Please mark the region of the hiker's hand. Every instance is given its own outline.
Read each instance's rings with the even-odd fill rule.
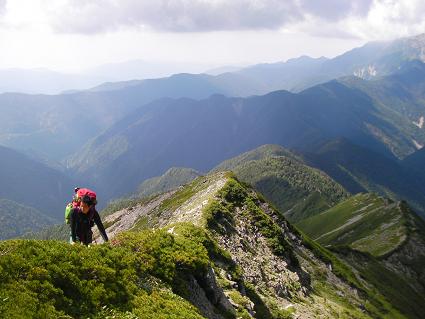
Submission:
[[[75,245],[76,242],[72,241],[71,244],[71,245]]]

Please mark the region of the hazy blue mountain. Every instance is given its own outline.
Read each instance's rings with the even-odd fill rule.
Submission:
[[[204,72],[203,73],[211,75],[217,75],[225,73],[234,72],[236,72],[242,69],[244,67],[240,66],[232,66],[228,65],[230,66],[223,66],[210,69],[209,69]]]
[[[384,42],[371,42],[359,48],[356,48],[345,53],[326,62],[323,66],[327,71],[333,73],[335,77],[347,75],[355,75],[359,77],[368,79],[387,75],[397,71],[399,67],[407,61],[418,60],[425,62],[423,54],[423,50],[425,46],[425,33],[420,35]]]
[[[417,60],[425,62],[425,60],[422,52],[425,48],[425,33],[417,36],[386,42],[371,42],[331,59],[323,58],[312,58],[307,56],[303,56],[283,62],[260,64],[244,68],[234,73],[257,82],[262,89],[263,94],[267,93],[271,91],[284,89],[294,92],[298,92],[314,85],[345,76],[355,76],[364,79],[374,79],[394,73],[406,62]]]
[[[151,62],[139,59],[121,62],[104,64],[84,70],[84,74],[103,78],[107,82],[114,82],[134,80],[152,79],[168,77],[174,74],[178,74],[183,72],[198,73],[203,72],[210,67],[200,63],[191,63],[159,62]]]
[[[137,91],[143,94],[144,101],[151,101],[156,98],[165,97],[189,97],[197,99],[207,97],[213,94],[222,94],[232,96],[245,96],[262,93],[265,90],[269,92],[262,84],[262,83],[254,78],[247,78],[234,73],[227,73],[214,76],[203,74],[197,74],[182,73],[163,78],[158,79],[136,80],[105,83],[89,90],[92,92],[113,91],[129,88],[132,92]]]
[[[34,152],[38,157],[42,154],[50,160],[61,160],[72,154],[84,144],[138,107],[163,97],[204,99],[213,94],[244,97],[256,94],[264,94],[277,89],[299,90],[304,87],[340,76],[353,74],[353,66],[364,61],[371,61],[370,54],[379,60],[389,54],[397,57],[397,67],[387,70],[399,72],[394,78],[398,77],[398,81],[381,89],[382,94],[378,95],[381,117],[400,117],[388,120],[399,122],[399,126],[405,127],[399,141],[395,143],[392,152],[401,158],[413,152],[416,145],[425,145],[425,138],[418,128],[409,128],[403,121],[420,121],[420,114],[412,113],[415,119],[409,117],[410,113],[405,115],[401,112],[387,111],[398,106],[390,103],[388,109],[385,97],[397,95],[401,88],[398,82],[405,85],[410,76],[402,67],[405,62],[420,57],[423,36],[387,43],[377,43],[353,50],[339,57],[332,59],[303,57],[282,63],[266,64],[249,67],[236,72],[220,74],[216,76],[201,74],[178,74],[166,78],[146,80],[134,80],[125,82],[107,83],[96,87],[89,91],[71,93],[52,96],[42,95],[0,94],[0,114],[4,124],[0,129],[0,144],[20,149],[26,152]],[[376,136],[382,140],[387,139],[387,135],[394,137],[395,132],[387,132],[388,126],[373,126],[368,129],[374,131]],[[414,103],[420,104],[420,91],[413,85],[416,81],[410,81],[412,85],[407,86],[408,94],[418,97]],[[370,83],[370,89],[365,90],[375,101],[375,87],[381,83]],[[349,86],[355,86],[359,89],[367,84],[352,80]],[[411,99],[403,105],[412,105]],[[419,76],[420,83],[424,83]],[[309,74],[314,71],[319,73]]]
[[[359,144],[391,157],[391,149],[386,145],[400,143],[399,138],[400,130],[395,124],[383,118],[370,97],[356,89],[352,89],[336,81],[332,81],[309,89],[297,94],[284,91],[278,91],[266,95],[247,98],[232,98],[216,95],[208,99],[198,101],[190,99],[163,99],[142,107],[114,125],[84,147],[85,148],[70,160],[72,170],[88,178],[104,190],[108,189],[106,197],[133,191],[140,182],[148,178],[159,175],[168,168],[175,166],[190,167],[200,171],[207,171],[222,161],[264,144],[274,144],[290,147],[310,148],[322,141],[342,136],[350,139]],[[374,134],[373,127],[385,128],[389,135],[382,139]]]
[[[187,96],[194,98],[205,98],[216,92],[227,91],[238,87],[238,81],[233,81],[231,77],[219,85],[210,81],[211,77],[204,75],[196,76],[185,74],[181,74],[165,79],[143,81],[142,85],[120,87],[120,89],[108,91],[90,92],[80,92],[71,94],[53,95],[0,94],[0,115],[4,124],[0,127],[0,144],[29,152],[33,151],[39,157],[41,153],[50,160],[60,160],[76,151],[89,140],[135,109],[149,102],[165,96],[177,98]],[[249,87],[245,93],[256,90],[254,85]]]
[[[313,58],[307,56],[291,59],[285,62],[267,63],[254,65],[238,69],[232,68],[223,68],[221,74],[216,69],[208,79],[221,89],[214,92],[233,96],[246,96],[254,94],[264,94],[278,90],[288,90],[294,92],[298,92],[315,85],[329,81],[336,78],[347,76],[354,76],[364,79],[373,79],[388,75],[396,71],[406,62],[415,60],[424,61],[422,53],[425,48],[425,33],[417,36],[386,42],[371,42],[331,59],[323,57]],[[108,90],[122,88],[126,86],[143,85],[145,81],[126,81],[128,82],[110,83],[99,86],[93,90]],[[201,81],[205,81],[205,75],[197,75]],[[231,85],[236,80],[237,86]],[[196,74],[191,75],[196,78]],[[164,81],[169,81],[165,77]]]
[[[263,88],[263,94],[272,91],[285,89],[286,90],[296,92],[319,83],[326,82],[336,77],[330,74],[326,74],[326,71],[322,71],[322,66],[328,59],[324,57],[318,58],[313,58],[306,56],[302,56],[298,58],[290,59],[286,62],[266,63],[247,67],[235,72],[237,74],[256,81],[260,83]]]
[[[62,222],[63,219],[64,207],[71,197],[76,183],[60,172],[28,158],[28,157],[13,150],[0,146],[0,198],[8,199],[23,205],[33,207],[58,222]],[[25,223],[27,221],[21,220]]]

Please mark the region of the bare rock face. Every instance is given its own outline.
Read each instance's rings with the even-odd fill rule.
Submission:
[[[228,298],[224,293],[224,290],[218,285],[215,274],[213,269],[210,267],[208,273],[202,278],[197,278],[192,275],[189,279],[189,301],[196,305],[203,315],[208,318],[215,319],[223,318],[223,315],[217,314],[216,309],[219,309],[223,313],[236,315],[236,313],[234,308]]]
[[[243,279],[257,287],[259,291],[269,295],[274,295],[281,298],[286,298],[294,296],[303,297],[304,295],[297,272],[289,270],[288,261],[275,255],[267,244],[267,240],[260,232],[258,228],[250,223],[249,219],[245,217],[241,209],[237,209],[235,217],[235,230],[218,237],[218,241],[221,247],[228,251],[237,264],[244,270]]]

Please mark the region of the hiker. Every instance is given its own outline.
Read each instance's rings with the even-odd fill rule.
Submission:
[[[79,191],[80,187],[75,187],[74,190],[74,194],[71,202],[66,205],[65,212],[65,222],[66,224],[70,224],[70,216],[73,209],[80,206],[80,200],[79,200],[77,192]],[[70,231],[69,242],[72,243],[72,239],[71,228]]]
[[[77,193],[77,201],[79,201],[79,206],[75,207],[72,211],[70,215],[71,236],[72,244],[74,244],[78,241],[86,246],[92,243],[93,238],[92,237],[93,234],[91,229],[94,224],[96,224],[102,237],[105,242],[108,241],[108,238],[104,227],[102,223],[99,215],[95,207],[97,202],[95,193],[87,189],[79,189]]]

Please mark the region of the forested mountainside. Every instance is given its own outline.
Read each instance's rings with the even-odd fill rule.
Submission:
[[[20,237],[26,234],[39,231],[58,222],[58,220],[45,215],[39,211],[31,207],[25,206],[6,199],[0,199],[0,240],[3,240],[13,238]]]
[[[301,158],[280,146],[274,145],[265,145],[258,148],[240,155],[232,159],[227,160],[212,170],[215,171],[230,170],[234,172],[238,179],[251,185],[262,194],[293,222],[300,220],[306,217],[328,209],[349,196],[347,191],[323,172],[306,165]]]

